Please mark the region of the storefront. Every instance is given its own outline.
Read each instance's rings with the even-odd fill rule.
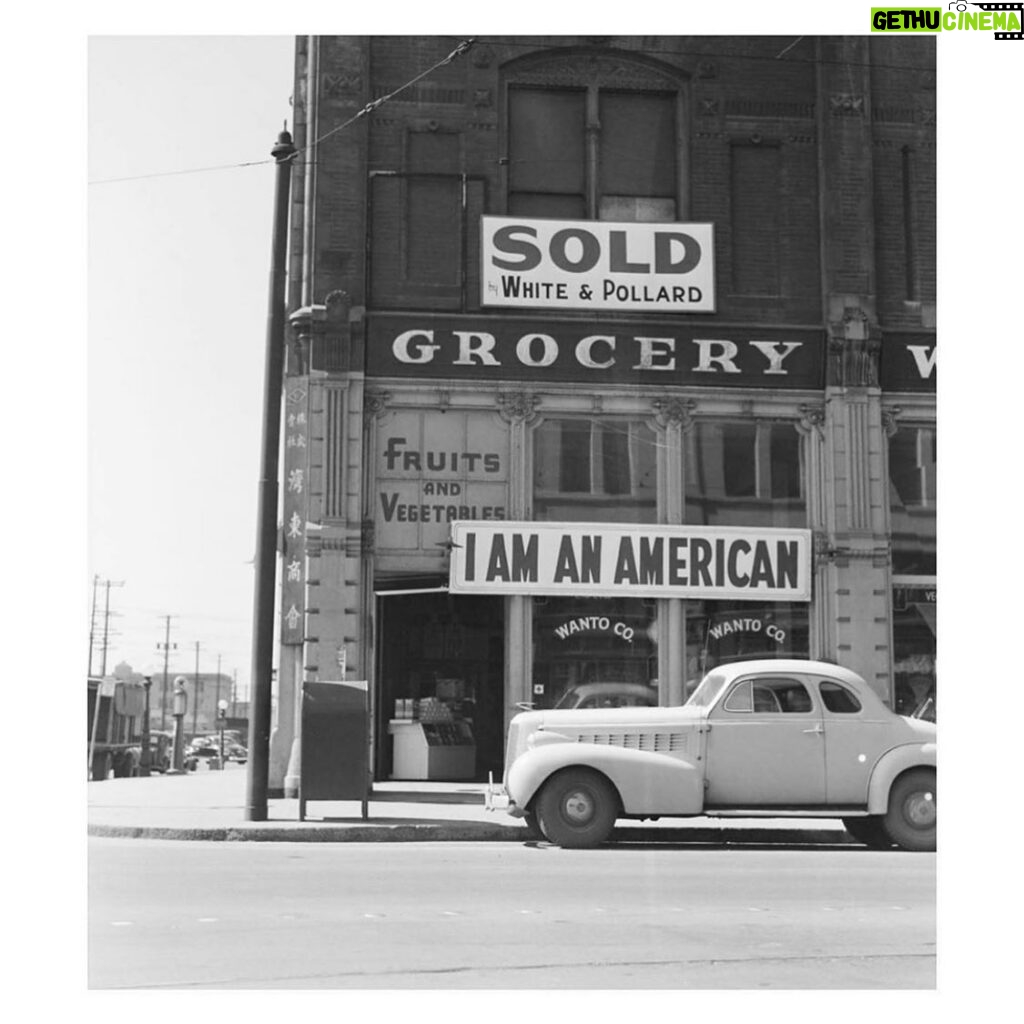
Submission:
[[[484,777],[500,766],[505,725],[518,706],[553,707],[587,688],[615,700],[650,692],[652,703],[682,702],[709,667],[741,658],[811,654],[811,495],[822,493],[820,432],[814,428],[824,385],[824,332],[762,327],[749,333],[664,320],[603,321],[532,312],[528,317],[373,314],[368,317],[367,373],[374,381],[366,463],[372,468],[377,685],[375,770],[380,777]],[[464,749],[410,762],[400,750],[417,727],[402,721],[410,715],[437,717],[453,726],[444,742]],[[547,563],[526,566],[531,544],[560,533],[583,545],[554,586],[526,585],[523,573],[553,571],[566,552],[547,552]],[[587,583],[592,542],[613,550],[624,524],[636,540],[635,565],[606,566],[604,584]],[[800,562],[800,582],[773,588],[777,536],[786,536]],[[469,566],[476,579],[456,578],[476,534],[501,541],[494,551],[495,565]],[[686,551],[666,531],[668,522],[687,525]],[[688,558],[698,585],[680,585]],[[482,531],[452,532],[455,524],[476,524]],[[509,524],[535,527],[530,539]],[[739,543],[731,557],[722,546]]]
[[[888,396],[883,414],[886,423],[891,534],[894,709],[905,714],[917,713],[936,720],[937,519],[937,428],[935,402],[935,343],[928,338],[896,335],[882,353],[881,383]]]
[[[625,37],[598,53],[589,37],[564,38],[556,50],[521,39],[494,40],[444,67],[446,86],[411,94],[357,132],[333,133],[303,150],[324,125],[389,92],[430,40],[325,37],[300,45],[297,110],[304,216],[292,229],[296,260],[290,304],[304,311],[307,332],[288,357],[281,693],[298,694],[301,679],[366,678],[370,691],[374,778],[480,780],[500,769],[507,723],[519,709],[583,701],[682,703],[705,671],[729,660],[794,656],[829,659],[860,673],[884,700],[902,709],[933,695],[935,672],[934,120],[914,113],[933,104],[934,52],[907,49],[897,72],[888,52],[876,68],[872,40],[813,39],[814,62],[753,58],[763,40],[686,38],[671,52]],[[466,537],[453,535],[454,523],[506,537],[465,579]],[[627,529],[635,562],[596,566],[596,547],[615,552]],[[571,537],[569,551],[541,554],[542,535]],[[539,531],[534,565],[527,531]]]

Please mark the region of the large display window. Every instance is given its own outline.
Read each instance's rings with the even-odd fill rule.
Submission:
[[[893,590],[894,710],[901,714],[917,714],[932,721],[936,721],[936,635],[937,589],[934,582],[919,578],[897,578]]]
[[[531,701],[535,708],[590,706],[621,706],[625,704],[657,704],[657,646],[655,640],[656,601],[633,598],[538,597],[533,599],[533,689]]]
[[[937,493],[936,470],[936,429],[932,426],[900,426],[889,439],[889,469],[893,572],[902,575],[922,575],[935,577],[936,572],[936,497]]]
[[[708,600],[686,602],[686,675],[684,694],[688,697],[705,673],[719,665],[744,660],[775,658],[809,658],[809,628],[808,605],[804,603]]]
[[[893,583],[892,606],[894,691],[894,708],[898,713],[919,715],[936,720],[936,503],[937,489],[936,470],[937,438],[935,425],[900,424],[890,436],[888,448]]]

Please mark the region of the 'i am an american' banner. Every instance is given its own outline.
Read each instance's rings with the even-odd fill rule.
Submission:
[[[620,596],[805,601],[811,597],[811,530],[800,529],[565,523],[455,521],[451,524],[450,593]]]

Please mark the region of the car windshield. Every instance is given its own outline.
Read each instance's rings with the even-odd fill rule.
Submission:
[[[711,673],[704,678],[690,697],[685,703],[685,706],[698,707],[708,707],[713,704],[719,695],[726,680],[724,676]]]

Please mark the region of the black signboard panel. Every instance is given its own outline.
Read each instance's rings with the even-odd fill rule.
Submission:
[[[931,393],[936,392],[936,337],[935,333],[887,332],[883,334],[880,361],[880,386],[886,391],[922,392]]]
[[[395,377],[485,381],[509,380],[584,383],[593,386],[620,384],[705,386],[783,390],[824,388],[824,330],[813,328],[778,328],[710,326],[647,320],[562,320],[552,317],[447,316],[426,314],[372,314],[368,316],[366,373],[370,377]]]

